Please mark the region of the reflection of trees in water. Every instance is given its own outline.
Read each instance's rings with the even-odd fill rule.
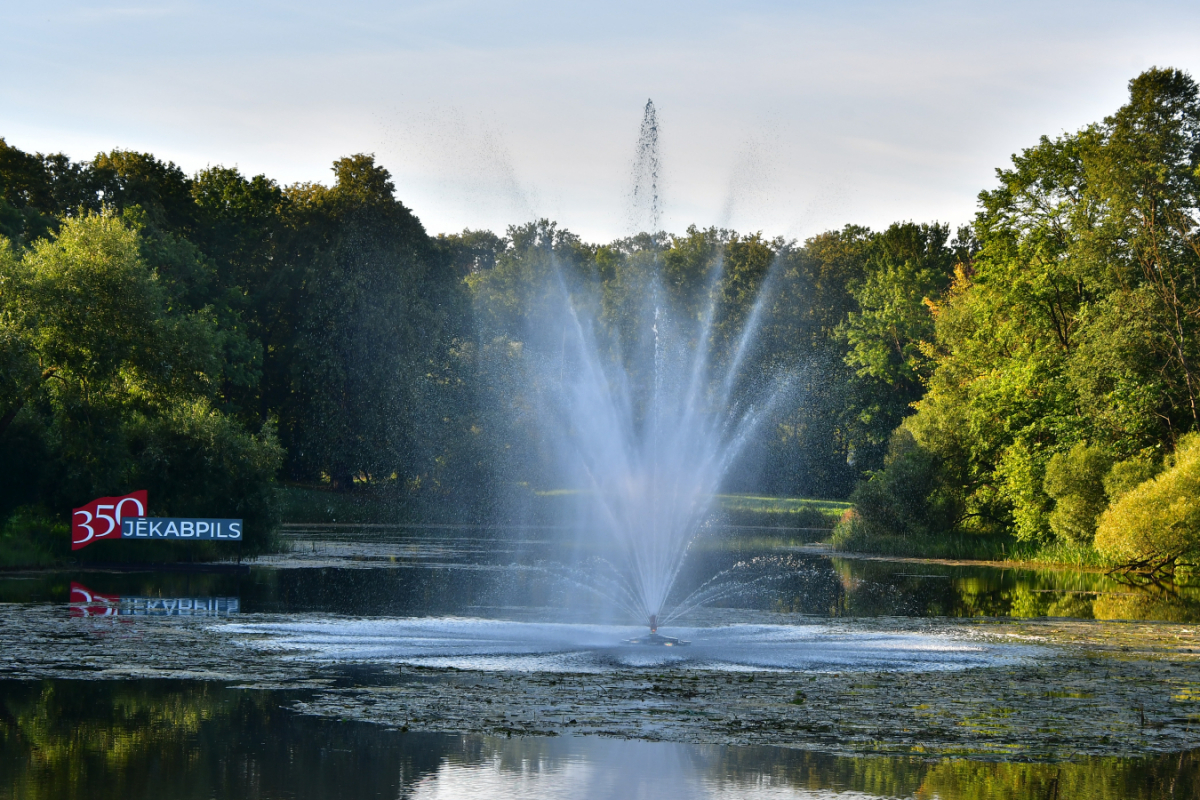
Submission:
[[[0,682],[0,794],[11,797],[122,800],[130,798],[290,797],[299,800],[338,797],[403,797],[448,765],[498,771],[512,775],[549,772],[588,761],[601,765],[621,763],[629,785],[658,768],[703,777],[706,785],[732,790],[769,776],[772,785],[864,792],[871,795],[962,798],[1073,797],[1146,800],[1199,796],[1200,790],[1200,751],[1132,759],[1097,757],[1058,763],[1008,763],[962,759],[930,761],[912,757],[844,757],[784,748],[670,745],[602,739],[500,738],[395,732],[368,723],[342,722],[294,714],[280,708],[293,693],[225,689],[202,683],[178,681],[103,682],[99,681]]]
[[[12,797],[99,800],[138,797],[196,798],[282,796],[301,798],[401,796],[413,782],[437,770],[448,741],[458,741],[458,737],[409,734],[401,748],[402,734],[389,734],[367,723],[341,723],[300,716],[282,709],[280,696],[274,692],[226,689],[185,681],[49,681],[45,682],[3,682],[0,695],[0,784]]]
[[[930,761],[911,757],[881,757],[855,758],[779,748],[761,747],[705,747],[713,755],[709,768],[716,786],[733,782],[752,769],[771,776],[774,784],[803,787],[837,787],[839,791],[853,791],[888,797],[949,798],[972,800],[999,798],[1088,798],[1092,800],[1153,800],[1180,797],[1195,797],[1200,789],[1200,751],[1143,758],[1096,757],[1061,763],[1007,763],[961,759]]]
[[[1097,597],[1093,608],[1096,619],[1125,619],[1156,620],[1172,622],[1193,622],[1200,619],[1200,597],[1197,593],[1197,588],[1189,582],[1183,582],[1170,575],[1141,575],[1134,573],[1114,573],[1111,577],[1116,583],[1126,586],[1130,590],[1123,594]]]
[[[842,603],[843,588],[827,559],[786,554],[739,557],[736,553],[697,559],[703,563],[690,565],[692,574],[709,578],[678,582],[677,597],[672,597],[672,617],[679,616],[699,607],[712,607],[763,610],[820,615],[836,615]]]
[[[1200,622],[1200,580],[1188,574],[1163,576],[1059,570],[1008,569],[986,566],[877,561],[777,552],[733,542],[730,547],[699,548],[688,557],[672,602],[677,604],[710,583],[696,598],[711,606],[831,616],[1059,617]],[[401,563],[377,570],[331,567],[254,571],[251,575],[64,573],[0,580],[0,599],[9,602],[67,602],[72,579],[101,594],[174,597],[240,597],[242,612],[421,615],[478,614],[481,608],[571,609],[578,617],[598,621],[643,622],[631,613],[616,613],[614,569],[596,555],[567,565],[548,560],[524,564],[508,562],[509,553],[462,556],[463,563]]]
[[[1159,798],[1195,797],[1200,789],[1200,753],[1192,752],[1134,759],[1099,757],[1054,764],[996,763],[969,761],[943,761],[930,766],[917,793],[918,798],[953,797],[965,800],[1030,797],[1088,798],[1092,800],[1155,800]]]
[[[886,615],[971,617],[986,616],[1134,619],[1186,622],[1200,621],[1200,586],[1162,576],[1115,575],[1066,569],[1056,570],[1006,569],[987,566],[955,566],[921,563],[904,563],[833,558],[832,565],[846,591],[844,614],[867,616]]]
[[[701,608],[749,609],[834,616],[841,604],[843,590],[827,559],[792,555],[741,556],[738,552],[717,551],[693,555],[677,581],[663,613],[659,614],[659,624],[665,625]],[[575,568],[545,563],[540,567],[556,577],[564,588],[577,594],[603,598],[629,622],[642,623],[635,609],[636,604],[620,577],[618,569],[602,558],[593,557]],[[567,604],[572,598],[564,597],[560,601]],[[573,597],[577,605],[581,597]]]
[[[671,604],[681,613],[695,606],[765,610],[826,616],[1001,617],[1065,617],[1085,619],[1140,619],[1187,622],[1200,620],[1200,587],[1162,577],[1122,576],[1088,571],[1011,569],[982,566],[877,561],[791,554],[753,555],[734,550],[692,554]],[[591,584],[600,584],[603,571],[587,566],[583,571]]]

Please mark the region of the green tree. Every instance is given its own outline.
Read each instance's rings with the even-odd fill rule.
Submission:
[[[1079,442],[1066,453],[1057,453],[1050,459],[1045,472],[1044,486],[1047,493],[1056,502],[1049,518],[1049,524],[1054,533],[1064,540],[1085,543],[1090,543],[1095,533],[1098,518],[1108,505],[1109,500],[1104,480],[1113,466],[1113,459],[1103,448]]]
[[[1180,561],[1195,563],[1200,554],[1200,434],[1191,433],[1182,438],[1176,451],[1169,460],[1164,471],[1123,494],[1101,515],[1095,538],[1096,547],[1103,554],[1120,564],[1154,570],[1170,568]]]
[[[64,221],[55,238],[39,240],[19,258],[0,245],[0,316],[5,322],[9,354],[19,358],[25,378],[5,399],[6,430],[0,432],[0,449],[37,483],[34,497],[57,513],[96,495],[122,493],[136,486],[154,485],[158,510],[185,509],[189,513],[236,514],[247,519],[251,546],[263,546],[272,525],[270,486],[281,455],[269,429],[255,437],[210,408],[223,372],[221,332],[210,312],[174,310],[156,272],[143,260],[139,231],[114,214],[90,214]],[[187,502],[201,486],[218,486],[223,490],[204,494],[205,502]]]
[[[300,478],[327,475],[336,489],[350,489],[354,480],[393,480],[414,488],[433,478],[436,464],[458,433],[453,352],[463,319],[460,280],[438,257],[418,219],[396,199],[389,173],[364,154],[338,160],[334,165],[336,184],[331,188],[309,185],[288,188],[289,224],[298,230],[294,245],[304,263],[289,370],[290,396],[281,404],[280,419],[292,473]]]
[[[845,360],[863,376],[869,376],[885,384],[909,403],[920,396],[923,382],[931,370],[931,360],[922,349],[922,344],[933,340],[934,325],[927,301],[937,299],[950,283],[958,254],[950,245],[948,225],[897,223],[871,239],[866,260],[866,278],[853,283],[851,290],[859,310],[849,312],[838,332],[851,346]]]
[[[1156,299],[1158,307],[1152,317],[1166,347],[1157,349],[1175,406],[1186,409],[1188,427],[1195,427],[1200,420],[1197,408],[1200,384],[1197,326],[1200,315],[1200,97],[1193,78],[1178,70],[1153,68],[1130,81],[1130,100],[1095,133],[1095,144],[1085,160],[1089,185],[1106,211],[1099,233],[1119,250],[1118,266],[1139,272],[1135,279]]]
[[[1200,114],[1195,83],[1179,71],[1154,69],[1130,82],[1130,101],[1113,116],[1074,135],[1048,139],[1014,157],[1012,169],[998,171],[999,187],[980,195],[981,209],[974,226],[980,249],[968,266],[959,268],[953,283],[933,304],[934,338],[921,350],[933,363],[916,415],[906,424],[920,445],[938,455],[947,480],[962,487],[966,529],[1009,530],[1025,540],[1058,536],[1084,542],[1104,502],[1105,461],[1072,448],[1092,440],[1105,442],[1106,459],[1126,459],[1156,445],[1170,447],[1179,434],[1195,426],[1194,350],[1200,340],[1195,229],[1197,202],[1196,168],[1200,161]],[[852,357],[871,364],[868,349]]]
[[[54,217],[48,213],[54,206],[52,179],[41,156],[28,154],[7,144],[4,139],[0,137],[0,235],[18,243],[32,241],[45,235],[54,228]]]

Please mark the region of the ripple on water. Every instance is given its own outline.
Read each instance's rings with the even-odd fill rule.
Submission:
[[[622,644],[622,640],[645,633],[642,629],[618,626],[504,621],[470,618],[441,617],[388,619],[331,619],[300,622],[232,623],[215,628],[254,649],[286,653],[287,658],[317,661],[402,663],[416,666],[492,671],[604,672],[618,669],[669,666],[732,671],[755,670],[813,671],[944,671],[1013,663],[1029,655],[1032,648],[988,642],[949,633],[883,631],[843,624],[780,625],[764,624],[735,624],[710,627],[672,627],[671,635],[692,642],[687,647],[652,647]]]

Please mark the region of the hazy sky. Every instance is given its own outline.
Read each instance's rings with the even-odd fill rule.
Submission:
[[[116,147],[149,151],[192,172],[212,163],[280,180],[329,182],[335,157],[370,151],[394,174],[398,195],[433,233],[505,226],[545,215],[591,240],[608,240],[631,232],[631,169],[643,105],[651,97],[660,112],[666,229],[713,224],[800,238],[850,222],[880,227],[896,220],[966,222],[975,212],[975,197],[1014,151],[1099,119],[1124,102],[1127,80],[1151,65],[1180,67],[1200,78],[1200,2],[739,2],[366,2],[109,2],[0,2],[0,136],[21,149],[86,157]]]

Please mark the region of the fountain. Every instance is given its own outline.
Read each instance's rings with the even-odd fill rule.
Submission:
[[[846,588],[829,564],[817,566],[776,553],[744,557],[720,552],[716,569],[682,570],[712,517],[714,499],[740,460],[750,461],[748,446],[775,420],[775,408],[793,397],[791,378],[798,370],[778,366],[760,349],[773,295],[769,270],[751,307],[740,306],[734,319],[723,305],[722,263],[717,258],[706,277],[684,288],[661,279],[662,259],[657,233],[629,239],[619,279],[627,282],[623,294],[602,294],[608,286],[567,262],[549,270],[526,306],[539,310],[515,341],[496,337],[518,359],[519,401],[504,405],[534,423],[526,429],[554,487],[578,503],[568,520],[576,542],[520,541],[493,564],[445,542],[423,543],[424,534],[413,539],[409,556],[429,547],[426,583],[405,575],[410,598],[390,615],[346,619],[246,620],[221,626],[254,651],[282,653],[295,662],[371,664],[386,668],[520,675],[634,675],[646,669],[718,672],[927,672],[1012,663],[1026,656],[1018,650],[932,630],[903,630],[890,626],[835,626],[780,613],[774,589],[824,597],[816,614],[828,613]],[[657,126],[652,103],[647,105],[639,145],[635,207],[641,207],[653,232],[659,221]],[[553,243],[539,237],[531,262],[554,267]],[[462,725],[477,725],[491,697],[466,705]],[[436,590],[456,581],[464,587],[462,599],[446,604]],[[733,597],[739,602],[734,614],[716,604]],[[745,604],[765,588],[770,601]],[[630,637],[630,623],[649,629]],[[674,623],[676,637],[659,632]]]
[[[770,375],[754,384],[740,374],[753,350],[763,306],[770,293],[768,279],[739,334],[718,347],[714,345],[721,262],[715,264],[709,277],[707,300],[693,325],[661,282],[657,227],[660,219],[658,128],[654,106],[648,101],[642,125],[635,171],[634,207],[642,209],[651,232],[648,244],[630,255],[632,272],[640,267],[645,289],[634,302],[634,341],[625,340],[602,321],[594,288],[577,285],[569,288],[560,273],[556,289],[562,316],[539,328],[561,333],[561,340],[548,345],[560,357],[531,359],[537,385],[547,387],[545,405],[564,476],[577,476],[584,496],[590,501],[589,522],[601,528],[614,552],[613,577],[601,589],[629,618],[648,621],[649,635],[627,640],[629,644],[679,646],[688,642],[658,634],[657,629],[701,602],[700,594],[676,600],[671,594],[687,553],[708,518],[714,496],[756,429],[766,420],[787,382],[785,375]]]

